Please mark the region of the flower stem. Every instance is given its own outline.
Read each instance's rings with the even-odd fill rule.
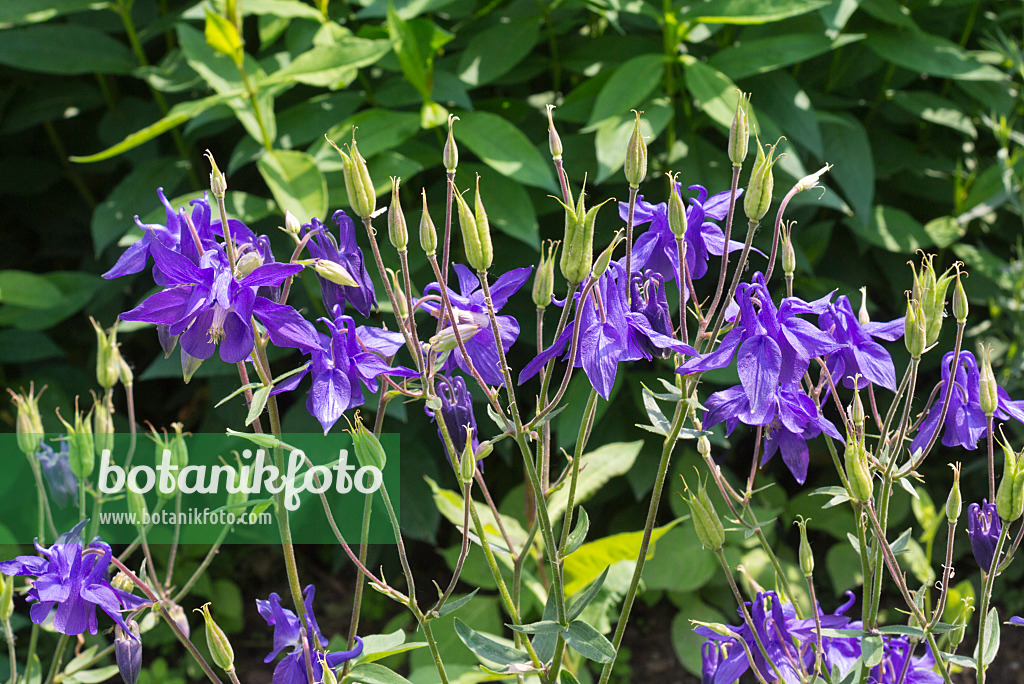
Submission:
[[[9,619],[3,620],[3,627],[8,650],[8,654],[10,670],[10,677],[9,684],[17,684],[18,676],[14,634]]]
[[[980,620],[977,649],[977,684],[984,684],[987,665],[984,658],[986,624],[988,620],[989,607],[995,579],[997,575],[1001,552],[1008,536],[1010,524],[1003,524],[990,567],[984,577],[983,588],[979,614]]]

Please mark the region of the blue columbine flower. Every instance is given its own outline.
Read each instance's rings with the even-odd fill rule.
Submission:
[[[359,285],[355,286],[344,286],[333,283],[319,276],[322,298],[328,312],[334,312],[336,305],[343,309],[347,300],[362,316],[369,316],[376,302],[373,284],[365,265],[363,255],[356,242],[354,221],[342,210],[337,210],[332,217],[339,230],[339,240],[334,238],[319,219],[314,218],[311,224],[303,227],[304,231],[312,231],[313,235],[308,244],[310,255],[314,258],[333,262],[343,267]]]
[[[448,287],[448,296],[459,325],[472,324],[480,326],[478,332],[464,342],[468,354],[483,381],[490,385],[501,386],[504,381],[485,303],[485,298],[478,279],[469,268],[461,264],[453,264],[459,283],[460,294]],[[496,313],[503,308],[508,299],[520,289],[532,273],[532,266],[512,270],[498,277],[490,287],[492,303]],[[519,335],[519,323],[511,316],[496,315],[503,350],[507,352]],[[452,350],[442,367],[442,371],[451,372],[457,367],[468,373],[470,369],[459,348]],[[421,303],[422,308],[435,316],[440,316],[443,308],[441,303],[432,300]],[[423,290],[427,293],[441,291],[438,283],[431,283]]]
[[[474,454],[479,446],[477,424],[474,415],[472,397],[462,376],[454,376],[449,379],[444,376],[437,376],[438,395],[441,401],[440,413],[451,438],[453,445],[457,452],[454,460],[452,454],[447,454],[450,462],[454,462],[461,457],[466,447],[466,431],[468,427],[473,429],[472,443]],[[428,408],[426,410],[433,420],[437,421],[437,416]],[[440,429],[438,429],[439,438],[443,440]]]
[[[721,256],[724,252],[725,237],[723,230],[709,220],[724,220],[728,214],[729,191],[719,193],[708,199],[708,192],[702,185],[689,186],[690,191],[697,191],[699,197],[690,199],[690,205],[686,213],[687,225],[684,234],[687,262],[692,280],[696,280],[705,275],[710,254]],[[634,210],[634,226],[650,223],[649,229],[636,238],[632,252],[633,268],[651,270],[661,275],[664,281],[675,280],[678,286],[679,266],[677,241],[669,226],[667,203],[651,204],[645,201],[642,195],[637,198]],[[619,206],[620,216],[624,221],[628,219],[628,203],[621,202]],[[729,241],[729,252],[743,249],[743,242]],[[681,184],[674,183],[675,191],[681,193]],[[738,188],[736,198],[741,196],[743,190]]]
[[[94,636],[98,631],[96,608],[100,608],[122,629],[130,631],[120,612],[145,606],[150,601],[113,587],[106,578],[111,558],[111,547],[97,538],[83,548],[81,535],[87,521],[82,521],[66,533],[60,535],[51,547],[45,548],[35,543],[40,556],[20,556],[12,560],[0,563],[0,573],[11,576],[34,576],[27,598],[32,604],[29,617],[37,624],[42,624],[53,614],[53,628],[60,633],[68,635],[79,635],[87,631]]]
[[[364,401],[362,386],[375,393],[379,389],[378,378],[383,375],[415,378],[417,372],[403,367],[392,367],[385,359],[393,356],[404,343],[402,335],[381,329],[356,325],[351,317],[342,315],[333,320],[321,318],[331,334],[316,333],[316,345],[305,351],[313,357],[310,366],[274,387],[274,394],[292,390],[307,373],[311,373],[313,378],[306,405],[310,414],[317,418],[326,434],[345,411],[361,405]]]
[[[43,475],[47,482],[52,499],[59,507],[63,507],[77,496],[78,482],[71,469],[69,460],[70,446],[68,440],[62,440],[59,452],[45,442],[41,443],[40,450],[35,456],[41,466]]]
[[[292,649],[276,666],[273,675],[273,684],[311,684],[323,681],[323,665],[333,670],[362,654],[364,642],[356,636],[356,647],[349,651],[331,653],[326,651],[328,644],[317,623],[312,607],[315,590],[314,585],[308,585],[303,592],[307,624],[307,640],[309,644],[314,680],[309,682],[302,643],[300,619],[292,610],[282,607],[280,595],[271,592],[267,600],[256,600],[258,611],[267,624],[274,627],[273,650],[265,659],[264,663],[270,663],[286,648]]]
[[[970,351],[961,351],[948,406],[942,443],[947,447],[961,446],[969,451],[975,449],[979,440],[987,432],[987,420],[980,404],[980,371],[975,357]],[[950,364],[954,352],[947,352],[942,359],[942,377],[935,401],[921,424],[911,445],[912,454],[925,447],[939,427],[938,423],[950,374]],[[993,418],[1003,421],[1011,417],[1020,422],[1024,422],[1024,401],[1012,401],[1002,387],[998,387],[998,404]]]
[[[807,440],[815,438],[823,432],[840,441],[842,437],[834,425],[821,415],[812,399],[802,392],[797,382],[777,386],[768,396],[767,410],[760,408],[755,410],[745,389],[739,385],[713,394],[705,403],[708,410],[703,423],[707,428],[724,421],[729,435],[739,423],[767,426],[764,436],[764,451],[760,466],[766,464],[777,452],[781,452],[784,462],[797,481],[801,484],[805,481],[809,462]]]
[[[990,569],[994,556],[997,543],[1002,530],[1002,524],[998,514],[996,504],[983,499],[982,504],[972,503],[968,508],[968,534],[976,562],[986,572]]]
[[[149,246],[157,268],[163,274],[167,289],[152,295],[135,308],[121,315],[120,319],[169,325],[169,334],[180,335],[181,348],[191,356],[200,359],[210,358],[219,344],[221,359],[231,364],[245,360],[254,349],[254,334],[251,322],[253,315],[263,324],[275,345],[309,351],[316,343],[315,328],[291,307],[278,304],[257,293],[261,287],[278,287],[289,277],[303,269],[300,264],[266,263],[256,268],[243,278],[237,280],[221,251],[212,249],[203,253],[196,264],[188,256],[171,250],[157,240]]]
[[[868,322],[865,326],[861,324],[847,297],[843,294],[833,303],[828,304],[826,310],[819,317],[819,327],[834,338],[843,347],[827,356],[828,370],[837,386],[842,378],[844,385],[851,388],[855,387],[855,378],[859,375],[858,388],[865,388],[869,382],[886,388],[892,391],[896,390],[895,369],[890,355],[874,338],[892,341],[902,338],[904,331],[904,317],[885,323]]]
[[[671,322],[668,318],[668,309],[660,279],[650,274],[634,282],[636,295],[631,303],[627,304],[625,268],[620,262],[612,262],[594,287],[581,309],[578,304],[583,291],[582,285],[573,296],[579,320],[579,336],[574,367],[582,367],[595,390],[607,400],[614,384],[619,362],[661,356],[669,350],[696,355],[695,349],[672,338]],[[575,323],[575,318],[548,349],[544,350],[521,371],[518,382],[521,384],[538,373],[543,365],[563,352],[568,357]]]
[[[1021,626],[1024,626],[1024,617],[1015,616],[1010,618],[1009,623],[1010,624]]]
[[[731,308],[736,325],[721,341],[716,350],[702,357],[690,360],[678,367],[677,372],[685,374],[727,367],[735,355],[739,377],[748,400],[751,424],[765,424],[769,422],[774,408],[772,400],[780,383],[784,385],[798,382],[809,368],[810,360],[838,350],[841,345],[809,322],[799,318],[797,314],[822,314],[831,295],[809,303],[794,297],[783,299],[779,307],[775,307],[761,273],[755,273],[752,283],[737,287],[735,304]]]

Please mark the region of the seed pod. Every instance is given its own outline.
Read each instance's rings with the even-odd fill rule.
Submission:
[[[23,391],[20,393],[10,392],[17,411],[16,418],[16,435],[18,447],[26,456],[33,457],[39,450],[44,434],[38,402],[42,392],[37,396],[34,392],[34,386],[30,384],[30,390],[26,395]]]
[[[549,125],[548,132],[549,150],[553,161],[558,161],[562,159],[563,148],[561,141],[554,124],[552,112],[556,106],[549,104],[546,106]]]
[[[437,232],[428,210],[426,194],[424,188],[422,191],[423,207],[419,229],[420,246],[428,257],[436,254],[437,244]]]
[[[172,438],[168,436],[165,429],[161,435],[153,428],[149,436],[154,443],[154,457],[157,464],[163,463],[164,452],[168,453],[168,464],[173,467],[175,464],[175,457],[171,442]],[[176,476],[180,471],[177,472],[170,480],[172,487],[167,491],[158,484],[156,488],[157,496],[162,499],[171,499],[175,497],[177,489],[178,478]]]
[[[459,224],[467,260],[476,271],[486,271],[490,266],[493,260],[493,248],[490,237],[489,224],[479,193],[479,178],[478,176],[475,204],[475,213],[457,190],[454,194],[458,207]],[[483,218],[483,226],[479,225]]]
[[[863,442],[848,435],[847,443],[844,455],[847,476],[854,499],[862,504],[869,501],[873,494],[873,485],[872,476],[868,462],[867,455]]]
[[[468,484],[473,481],[476,471],[476,459],[472,443],[473,432],[473,428],[466,426],[466,445],[461,457],[459,464],[459,475],[460,481],[464,484]]]
[[[328,141],[342,157],[343,167],[343,173],[349,204],[355,214],[364,219],[370,218],[375,212],[376,198],[375,190],[365,161],[358,152],[355,136],[354,128],[352,142],[347,153],[343,151],[329,138]]]
[[[595,262],[593,269],[593,277],[597,279],[601,278],[609,267],[612,256],[619,243],[625,239],[621,230],[614,235],[612,242],[604,249]]]
[[[769,146],[767,156],[755,134],[755,139],[757,143],[757,155],[751,173],[744,199],[744,212],[750,222],[759,223],[770,207],[774,185],[774,180],[772,171],[774,164],[779,160],[775,155],[776,145]]]
[[[136,684],[141,670],[142,658],[142,646],[139,625],[134,619],[127,622],[131,634],[118,627],[114,645],[115,649],[115,657],[118,670],[125,684]]]
[[[89,477],[94,469],[95,461],[95,449],[92,429],[89,415],[84,416],[76,407],[74,427],[69,424],[57,413],[58,417],[65,426],[67,433],[66,439],[69,445],[69,462],[72,472],[78,480],[83,480]]]
[[[474,265],[478,271],[486,271],[490,266],[493,261],[493,250],[489,222],[482,200],[480,189],[480,178],[477,174],[476,183],[476,191],[474,201],[474,205],[475,223],[481,247],[483,259],[483,265]]]
[[[624,164],[624,170],[625,176],[631,188],[638,188],[645,178],[647,171],[647,147],[642,135],[640,121],[640,112],[633,110],[635,114],[635,122],[633,131],[627,145],[626,156]]]
[[[429,343],[430,348],[439,354],[449,351],[451,351],[458,347],[458,339],[460,338],[464,343],[470,339],[482,329],[482,325],[475,323],[466,323],[457,325],[457,330],[459,334],[457,339],[455,332],[451,326],[447,326],[438,333],[430,338]]]
[[[13,576],[8,576],[0,574],[0,621],[5,623],[9,620],[13,613],[14,608],[13,597],[14,583],[15,581]]]
[[[210,615],[209,602],[200,609],[205,620],[205,634],[212,658],[216,665],[227,672],[234,671],[234,653],[228,637]]]
[[[143,494],[134,490],[130,486],[126,490],[126,499],[129,511],[131,513],[137,528],[144,527],[144,521],[148,519],[148,508]]]
[[[974,598],[969,596],[961,599],[962,607],[961,611],[955,619],[953,623],[953,629],[947,634],[952,651],[955,651],[962,641],[965,634],[966,627],[970,622],[971,616],[974,610],[973,602]]]
[[[322,684],[338,684],[338,680],[334,671],[330,666],[322,655],[320,655],[321,661],[321,666],[323,673],[323,680]]]
[[[947,499],[945,509],[947,520],[952,524],[956,523],[962,511],[962,499],[960,489],[960,481],[961,465],[959,461],[954,464],[949,464],[954,474],[954,480]]]
[[[730,128],[728,147],[728,154],[733,167],[741,167],[747,155],[749,143],[749,124],[748,111],[750,94],[741,93],[738,100],[733,122]]]
[[[119,366],[120,380],[122,384],[127,388],[131,387],[133,383],[133,373],[129,365],[119,353],[120,362]]]
[[[1004,452],[1004,466],[1001,480],[997,491],[996,500],[997,511],[1004,524],[1008,524],[1018,519],[1024,512],[1024,477],[1020,477],[1024,471],[1024,467],[1017,455],[1007,444],[1001,444]]]
[[[458,148],[455,141],[453,130],[454,122],[460,118],[449,113],[448,120],[448,133],[446,143],[443,150],[442,158],[444,167],[449,174],[455,174],[459,159]]]
[[[866,418],[864,406],[859,394],[859,389],[855,387],[854,398],[850,406],[849,411],[850,418],[854,425],[861,429],[864,427]]]
[[[687,226],[686,217],[686,210],[677,184],[673,175],[669,173],[672,189],[669,194],[668,207],[668,221],[670,229],[673,234],[677,239],[683,237]]]
[[[387,219],[390,243],[400,252],[407,252],[408,240],[408,232],[406,220],[400,203],[399,190],[401,178],[392,177],[392,188],[391,203],[388,210]]]
[[[96,320],[90,317],[90,321],[93,325],[97,340],[96,371],[97,381],[102,388],[110,390],[119,380],[120,355],[118,350],[116,338],[116,325],[108,334],[99,324]]]
[[[116,589],[130,593],[134,593],[135,585],[128,575],[122,571],[118,571],[110,581],[112,586]]]
[[[959,264],[956,264],[956,280],[954,288],[953,301],[952,306],[954,317],[958,324],[965,324],[969,311],[969,303],[963,286],[961,280],[961,274]]]
[[[987,417],[991,417],[998,408],[998,385],[994,376],[991,360],[991,347],[983,347],[982,354],[982,362],[980,365],[980,385],[979,402],[980,406]]]
[[[385,267],[385,270],[392,285],[392,289],[395,299],[395,303],[397,308],[395,313],[399,316],[404,319],[408,317],[409,311],[408,300],[399,277],[400,270],[398,273],[392,269]]]
[[[532,299],[538,309],[545,309],[551,302],[554,285],[554,265],[558,242],[554,241],[548,241],[547,250],[542,249],[541,258],[534,276],[532,292]]]
[[[183,431],[183,424],[179,422],[171,423],[174,434],[170,439],[171,463],[181,469],[183,469],[189,465],[189,459],[188,450]]]
[[[799,560],[800,566],[803,573],[806,578],[812,577],[814,568],[814,560],[811,548],[808,540],[806,527],[809,520],[799,515],[796,523],[799,527],[800,531]]]
[[[114,443],[114,426],[110,404],[104,399],[96,399],[92,410],[94,443],[96,456],[102,458],[104,450],[113,451]]]
[[[795,274],[796,260],[796,256],[792,241],[791,227],[787,227],[782,230],[782,240],[781,259],[784,275],[791,278]]]
[[[235,267],[236,278],[240,279],[244,278],[263,265],[263,259],[258,253],[251,251],[243,254],[239,257]]]
[[[724,527],[708,495],[704,485],[700,483],[696,495],[689,489],[684,479],[684,486],[687,496],[686,500],[690,507],[696,533],[703,546],[716,551],[722,548],[724,541]]]
[[[387,456],[385,451],[377,436],[368,430],[363,424],[361,420],[357,415],[356,421],[351,430],[355,454],[357,459],[361,466],[373,466],[383,471],[386,464]]]
[[[912,358],[920,359],[926,347],[926,324],[924,312],[919,301],[908,297],[907,304],[907,313],[905,319],[905,333],[904,338],[906,347]]]

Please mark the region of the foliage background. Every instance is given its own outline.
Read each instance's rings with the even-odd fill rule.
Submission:
[[[545,104],[553,103],[572,185],[587,181],[592,200],[628,196],[621,170],[634,107],[644,111],[652,165],[642,192],[652,201],[664,200],[669,169],[716,192],[727,188],[730,170],[723,147],[738,91],[750,91],[762,143],[784,136],[776,192],[825,163],[834,164],[824,196],[804,192],[791,207],[798,258],[797,291],[808,298],[836,289],[856,303],[863,284],[873,319],[899,316],[910,277],[905,263],[918,248],[937,253],[937,266],[966,261],[972,311],[965,348],[994,345],[1000,382],[1017,398],[1022,386],[1022,148],[1020,87],[1024,76],[1020,3],[953,0],[713,0],[702,2],[626,0],[478,2],[471,0],[332,0],[240,0],[210,3],[187,0],[6,0],[0,7],[0,202],[3,242],[0,264],[0,385],[47,384],[43,410],[48,429],[57,427],[53,411],[93,389],[94,340],[87,316],[107,325],[146,294],[145,278],[104,281],[99,276],[140,232],[131,221],[162,222],[157,186],[178,206],[205,186],[204,148],[212,150],[229,176],[229,212],[276,240],[284,209],[324,219],[346,204],[340,161],[322,137],[346,140],[353,125],[381,197],[390,189],[389,175],[402,176],[403,202],[418,219],[419,187],[426,187],[435,221],[443,217],[444,175],[439,164],[447,112],[457,113],[461,189],[479,172],[502,270],[535,263],[541,239],[560,238],[563,224],[546,143]],[[608,444],[609,480],[587,505],[600,535],[638,529],[658,457],[652,439],[634,425],[647,419],[640,387],[672,371],[654,363],[621,375],[612,400],[599,409],[594,444]],[[731,617],[731,598],[687,525],[665,535],[645,575],[647,605],[637,629],[669,633],[674,654],[692,672],[700,659],[687,619]],[[190,431],[214,432],[244,422],[244,408],[237,401],[213,408],[236,384],[235,368],[209,362],[184,386],[175,354],[164,360],[153,332],[122,326],[123,353],[137,372],[137,416],[161,427],[179,419]],[[444,484],[434,429],[421,414],[393,403],[387,429],[403,434],[403,523],[421,546],[421,573],[441,577],[458,540],[436,510],[424,475]],[[785,473],[762,497],[763,519],[778,518],[772,532],[792,541],[795,514],[811,515],[826,610],[857,581],[843,517],[808,491],[830,481],[827,455],[813,452],[809,487],[799,490]],[[253,599],[284,584],[276,560],[228,548],[199,587],[235,632],[254,620]],[[304,548],[310,578],[327,585],[329,631],[342,632],[352,575],[335,548]],[[900,493],[894,520],[914,530],[903,562],[926,582],[934,507]],[[949,479],[944,460],[965,460],[965,499],[981,498],[983,463],[975,454],[938,452],[929,472],[933,499],[942,502]],[[487,474],[504,513],[521,516],[523,489],[510,454],[499,451]],[[525,294],[511,304],[523,330],[509,362],[518,369],[535,353],[534,309]],[[571,447],[586,391],[580,376],[570,391],[570,407],[553,422],[558,447]],[[739,432],[718,442],[725,466],[745,472],[752,437]],[[227,54],[237,48],[222,23],[206,30],[208,8],[242,27],[245,79]],[[152,681],[174,681],[182,667],[169,649],[146,657]],[[728,551],[756,577],[765,578],[765,559],[737,539]],[[285,430],[317,430],[301,398],[286,403]],[[467,621],[479,629],[500,630],[497,602],[484,598]],[[633,668],[647,668],[666,640],[633,641]],[[419,289],[434,278],[415,248],[410,271]],[[296,301],[315,314],[322,305],[308,278]],[[269,635],[257,632],[242,638],[257,664]],[[679,450],[673,472],[686,472],[697,460],[689,445]],[[369,621],[384,626],[392,613],[370,596]],[[445,654],[452,662],[476,662],[451,636]],[[607,241],[617,224],[610,210],[599,221],[598,242]],[[408,670],[427,678],[427,658],[412,654]],[[1021,591],[1000,596],[1012,614],[1024,604]],[[673,493],[661,522],[686,512]],[[471,558],[466,581],[487,583]],[[395,562],[388,549],[375,549],[377,565]],[[12,411],[0,408],[3,429],[13,429]],[[252,681],[269,681],[269,672],[253,669]],[[771,236],[764,230],[756,242],[766,251]],[[617,600],[612,579],[605,606]],[[729,370],[711,379],[729,385]],[[282,371],[298,359],[277,358]],[[940,344],[952,347],[949,325]]]

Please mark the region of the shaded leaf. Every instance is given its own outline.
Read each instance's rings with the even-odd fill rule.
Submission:
[[[531,661],[526,653],[516,650],[498,642],[474,630],[456,617],[454,623],[456,633],[465,645],[475,654],[482,659],[504,665],[510,665],[516,663],[527,663]]]
[[[550,166],[530,140],[518,129],[501,116],[488,112],[465,112],[459,114],[460,119],[455,128],[456,141],[470,150],[486,164],[505,176],[521,183],[551,191],[558,190]]]
[[[59,288],[44,277],[34,273],[18,270],[2,270],[0,274],[0,303],[34,309],[43,309],[51,307],[58,303],[64,296]]]
[[[257,162],[257,166],[282,211],[290,211],[304,224],[314,217],[319,218],[325,217],[328,207],[327,184],[323,175],[310,154],[295,150],[274,150],[266,153]]]
[[[618,67],[602,87],[596,98],[587,126],[584,131],[595,130],[607,119],[618,119],[629,114],[631,109],[639,106],[660,84],[665,66],[665,58],[659,54],[644,54],[630,59]]]
[[[869,35],[865,45],[883,59],[914,72],[962,80],[991,81],[1002,81],[1006,78],[1003,73],[991,66],[985,65],[954,42],[938,36],[916,31],[904,31],[900,32],[879,32]]]
[[[458,78],[470,87],[474,87],[491,82],[508,72],[532,51],[539,38],[539,23],[536,17],[527,16],[510,20],[499,19],[499,23],[475,34],[461,53],[457,71]]]
[[[565,634],[566,643],[585,658],[601,663],[606,663],[614,659],[616,653],[614,647],[608,639],[589,624],[581,620],[575,620],[569,626]]]
[[[870,220],[870,211],[874,196],[874,186],[875,178],[874,163],[867,134],[862,124],[851,116],[830,114],[816,111],[824,144],[824,159],[835,166],[830,172],[854,211],[856,221],[865,224]]]
[[[0,42],[0,64],[28,71],[65,75],[94,73],[115,74],[127,74],[137,66],[128,47],[97,28],[81,24],[52,24],[26,26],[4,30]]]
[[[709,0],[690,4],[680,13],[680,19],[688,21],[697,21],[705,23],[741,24],[760,24],[773,22],[810,12],[830,4],[830,0]]]
[[[707,64],[717,69],[732,79],[737,80],[753,75],[772,71],[804,61],[862,39],[863,35],[846,34],[832,40],[823,35],[797,33],[743,42],[716,53],[708,60]]]

